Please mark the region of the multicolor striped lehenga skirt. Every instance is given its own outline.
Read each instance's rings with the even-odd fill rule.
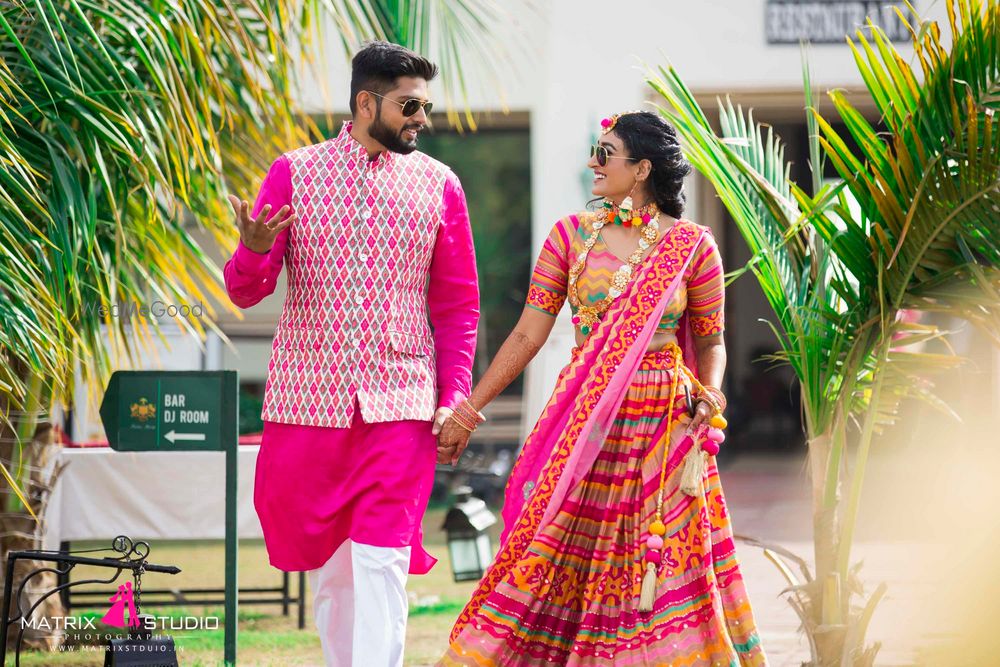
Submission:
[[[688,496],[680,491],[683,454],[678,447],[686,421],[683,392],[673,407],[680,422],[672,433],[665,487],[664,522],[667,526],[652,613],[638,611],[644,565],[642,548],[655,506],[665,448],[653,446],[653,437],[668,408],[673,360],[670,351],[646,353],[593,468],[568,494],[554,520],[537,535],[528,550],[455,639],[438,665],[483,665],[518,667],[568,665],[718,666],[767,665],[735,554],[729,517],[714,459],[710,457],[703,483],[704,495]]]

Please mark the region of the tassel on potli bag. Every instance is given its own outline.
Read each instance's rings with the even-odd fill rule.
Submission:
[[[700,496],[703,492],[703,480],[707,464],[707,455],[698,444],[696,439],[691,448],[685,457],[683,469],[680,482],[680,488],[683,493],[689,496]]]
[[[639,608],[639,612],[651,612],[655,601],[656,584],[657,580],[656,569],[656,565],[650,562],[646,562],[646,571],[643,577],[641,586]]]
[[[696,497],[704,494],[704,479],[708,464],[708,457],[718,454],[721,444],[725,438],[723,430],[728,424],[721,414],[725,400],[720,391],[702,386],[692,377],[692,382],[700,387],[699,396],[710,395],[707,401],[712,407],[714,413],[706,426],[700,427],[697,433],[687,435],[692,439],[691,447],[685,458],[680,483],[680,490],[688,496]],[[689,398],[688,408],[693,417],[695,409]]]
[[[704,479],[708,465],[708,457],[718,454],[722,442],[726,439],[722,429],[716,426],[712,426],[700,432],[701,437],[691,435],[694,441],[690,450],[685,458],[680,485],[682,492],[690,496],[699,496],[704,494]],[[725,424],[724,419],[717,415],[711,420],[713,424]]]

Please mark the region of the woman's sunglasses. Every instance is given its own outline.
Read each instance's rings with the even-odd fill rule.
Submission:
[[[607,165],[608,159],[615,159],[636,160],[636,158],[620,156],[609,155],[607,148],[604,146],[598,144],[590,146],[590,157],[595,158],[599,166],[604,167]]]
[[[422,107],[426,114],[430,114],[433,107],[433,103],[429,101],[424,101],[414,98],[407,99],[405,102],[399,102],[380,94],[370,91],[364,91],[371,94],[399,105],[402,109],[402,115],[405,117],[410,117],[416,114]]]

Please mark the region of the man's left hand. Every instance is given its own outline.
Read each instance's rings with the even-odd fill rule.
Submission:
[[[433,423],[432,430],[433,435],[438,436],[440,433],[445,423],[452,413],[453,409],[446,407],[441,407],[436,411]]]
[[[435,426],[438,433],[437,460],[438,464],[448,464],[455,465],[466,448],[470,439],[471,433],[452,420],[446,417],[438,430]]]

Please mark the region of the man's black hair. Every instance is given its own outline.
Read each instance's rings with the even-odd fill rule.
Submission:
[[[397,84],[397,79],[404,76],[421,78],[430,81],[436,77],[438,70],[436,65],[417,53],[398,45],[383,41],[373,41],[364,46],[352,59],[352,69],[350,108],[352,115],[357,111],[357,94],[363,90],[368,90],[383,95],[395,88]],[[380,97],[375,102],[380,103]]]

